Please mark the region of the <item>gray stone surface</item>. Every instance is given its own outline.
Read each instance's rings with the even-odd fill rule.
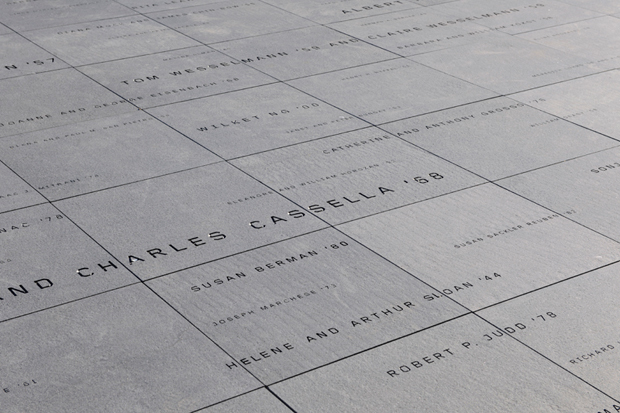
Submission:
[[[383,412],[386,408],[395,411],[408,411],[413,407],[421,411],[447,411],[462,412],[499,410],[510,411],[594,411],[612,407],[614,401],[558,367],[542,365],[546,360],[529,350],[507,335],[500,337],[493,337],[494,327],[470,315],[409,337],[286,382],[273,386],[274,392],[290,402],[295,411],[312,411],[318,404],[326,411],[359,412]]]
[[[340,133],[351,130],[367,127],[367,123],[320,100],[310,96],[284,84],[273,84],[198,100],[194,100],[150,109],[150,113],[220,156],[227,159],[248,155]]]
[[[596,151],[617,146],[619,142],[565,121],[557,117],[534,109],[521,102],[506,98],[497,98],[452,109],[382,125],[383,129],[395,135],[461,166],[490,180],[494,180],[545,166]]]
[[[87,66],[78,69],[121,96],[129,99],[141,108],[146,108],[223,93],[269,83],[275,82],[276,80],[245,65],[240,61],[213,50],[206,46],[198,46],[178,50]]]
[[[259,1],[234,0],[216,3],[199,6],[191,7],[169,12],[148,13],[148,17],[152,20],[179,31],[203,43],[208,44],[284,31],[314,25],[313,22]]]
[[[616,299],[620,261],[620,120],[620,5],[614,0],[13,0],[1,0],[0,13],[0,413],[418,412],[620,412],[620,345]]]
[[[438,110],[495,96],[495,93],[442,73],[406,59],[398,58],[393,60],[295,80],[290,82],[292,86],[335,105],[356,116],[374,124],[378,124]],[[380,84],[379,88],[373,87]]]
[[[438,196],[482,183],[482,179],[432,155],[418,149],[376,128],[371,128],[242,158],[232,163],[275,190],[333,225]]]

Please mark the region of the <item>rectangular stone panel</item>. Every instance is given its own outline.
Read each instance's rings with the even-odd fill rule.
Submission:
[[[311,21],[302,18],[276,7],[271,6],[263,2],[256,2],[244,0],[232,0],[226,2],[214,3],[163,12],[148,13],[149,18],[187,35],[203,43],[208,44],[279,32],[314,25]]]
[[[108,249],[142,279],[147,279],[207,262],[219,258],[322,228],[325,224],[250,177],[230,165],[220,163],[60,201],[56,204],[95,239]]]
[[[498,98],[383,125],[382,128],[408,141],[457,164],[490,180],[494,180],[545,166],[596,151],[617,146],[618,142],[508,98]]]
[[[567,120],[607,135],[615,139],[620,139],[620,121],[617,115],[618,107],[620,103],[620,72],[615,70],[581,78],[514,95],[512,98]]]
[[[25,75],[35,73],[39,73],[57,69],[68,68],[67,64],[61,60],[35,45],[18,34],[10,34],[0,35],[0,54],[2,58],[0,65],[0,79]]]
[[[55,55],[74,66],[84,65],[178,49],[199,45],[199,43],[179,33],[144,16],[123,17],[119,18],[31,31],[24,33],[26,37]]]
[[[424,299],[429,301],[444,300],[447,295],[471,309],[476,310],[607,264],[620,259],[620,245],[600,235],[520,197],[491,184],[487,184],[339,226],[347,234],[441,291],[439,295],[428,294]]]
[[[611,408],[615,401],[561,369],[506,335],[487,341],[486,336],[492,334],[495,327],[471,315],[422,332],[295,378],[274,385],[272,389],[296,411],[310,411],[319,406],[325,411],[352,412],[383,412],[388,405],[390,411],[438,411],[445,412],[540,411],[550,412],[571,411],[600,411]]]
[[[609,16],[605,16],[546,29],[522,34],[519,37],[588,59],[601,67],[611,69],[620,67],[620,44],[609,39],[616,39],[620,34],[620,19]]]
[[[334,29],[347,33],[375,45],[386,49],[403,56],[409,56],[449,48],[462,46],[471,43],[485,41],[488,37],[501,36],[502,34],[483,26],[478,25],[473,21],[466,21],[461,24],[446,24],[446,15],[433,12],[433,8],[418,8],[410,10],[340,23],[329,25]]]
[[[268,413],[291,413],[290,409],[267,390],[260,389],[249,393],[239,396],[216,405],[196,412],[197,413],[232,413],[245,412]]]
[[[376,128],[369,128],[235,160],[234,164],[259,180],[331,224],[337,224],[423,200],[484,182],[484,180]]]
[[[192,411],[258,387],[260,383],[243,370],[228,370],[225,364],[232,360],[159,298],[142,285],[136,285],[0,324],[0,344],[4,350],[0,356],[3,373],[1,381],[3,411],[10,413],[30,411],[59,413],[69,411],[110,412],[116,411],[151,412]]]
[[[142,108],[146,108],[213,95],[273,82],[276,80],[249,67],[242,62],[204,46],[190,48],[81,67],[81,71],[120,95],[130,100]],[[200,105],[200,101],[194,104]]]
[[[442,50],[420,55],[412,56],[410,59],[469,82],[484,87],[502,94],[509,94],[537,87],[581,77],[604,69],[589,60],[543,46],[538,44],[514,37],[505,36],[488,38],[483,43],[469,44],[456,48]]]
[[[0,90],[3,97],[0,101],[0,138],[21,133],[130,112],[136,110],[130,103],[107,90],[74,69],[63,70],[2,80],[0,80]]]
[[[496,95],[495,93],[475,86],[406,59],[396,59],[391,61],[372,64],[292,81],[291,85],[328,102],[356,116],[373,123],[378,124],[420,114],[426,113],[488,98]]]
[[[63,214],[49,204],[38,206],[0,214],[0,237],[3,247],[0,253],[0,321],[47,308],[129,284],[137,282],[136,278],[78,228]]]
[[[572,5],[606,14],[620,13],[620,3],[614,0],[560,0],[564,3],[567,3]]]
[[[149,109],[148,112],[206,147],[226,159],[234,158],[319,138],[355,129],[366,127],[367,123],[335,108],[319,100],[282,83],[278,83],[191,101]]]
[[[192,6],[202,5],[216,3],[220,3],[222,0],[144,0],[115,0],[119,3],[122,4],[135,11],[141,13],[145,13],[191,7]]]
[[[620,196],[620,181],[618,175],[620,171],[620,149],[610,149],[538,170],[499,181],[498,184],[522,195],[553,210],[561,213],[565,211],[570,212],[570,218],[588,227],[604,234],[620,242]]]
[[[616,396],[620,393],[620,359],[617,354],[620,350],[620,336],[618,332],[620,312],[616,304],[619,285],[620,266],[615,264],[609,266],[482,311],[479,315],[501,328],[502,332],[511,334],[555,362],[608,394]]]
[[[526,0],[462,0],[435,6],[432,10],[448,15],[444,24],[460,24],[466,21],[472,21],[495,30],[511,34],[521,33],[578,21],[600,16],[601,14],[584,8],[572,6],[563,2],[552,0],[546,0],[538,3]]]
[[[212,263],[149,281],[148,285],[236,359],[235,365],[228,368],[235,371],[245,367],[266,384],[281,380],[463,314],[465,309],[448,300],[429,302],[423,299],[432,289],[337,231],[327,229]]]
[[[395,58],[394,54],[371,45],[358,39],[323,26],[311,27],[216,44],[213,47],[259,70],[282,80],[288,80],[321,73],[329,72]]]
[[[72,24],[133,15],[137,13],[115,1],[107,0],[100,0],[84,2],[80,0],[39,0],[35,2],[4,0],[0,4],[0,21],[15,30],[21,32],[49,27],[57,27]]]
[[[21,208],[39,203],[43,203],[47,200],[36,192],[32,187],[3,164],[0,162],[0,213],[15,209]]]
[[[138,112],[128,114],[14,136],[0,140],[0,159],[50,200],[55,200],[99,190],[219,161],[219,158],[147,114]]]
[[[358,0],[334,1],[326,2],[322,0],[266,0],[265,2],[316,22],[324,24],[329,23],[362,18],[385,14],[419,7],[417,1],[407,0],[399,0],[374,2],[366,0]]]

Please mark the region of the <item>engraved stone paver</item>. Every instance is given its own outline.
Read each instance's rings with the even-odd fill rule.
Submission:
[[[620,256],[620,2],[611,0],[0,0],[0,413],[154,413],[417,412],[620,413],[620,343],[617,303]]]

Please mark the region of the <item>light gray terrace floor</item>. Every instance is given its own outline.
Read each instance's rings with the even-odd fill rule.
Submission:
[[[616,0],[370,0],[1,0],[0,15],[0,412],[123,412],[620,412],[620,3]]]

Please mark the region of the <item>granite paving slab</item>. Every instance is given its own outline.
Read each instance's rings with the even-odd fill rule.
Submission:
[[[221,3],[221,0],[160,0],[156,1],[150,0],[114,0],[121,4],[122,4],[138,13],[144,14],[145,13],[168,10],[215,3]]]
[[[98,0],[84,2],[80,0],[37,0],[33,1],[21,0],[5,0],[0,3],[0,22],[11,28],[20,32],[45,28],[58,27],[78,23],[83,23],[126,16],[137,15],[134,11],[112,0]]]
[[[0,34],[10,34],[15,32],[9,28],[1,23],[0,24]]]
[[[280,80],[289,80],[322,73],[329,72],[386,60],[395,59],[395,55],[389,52],[375,47],[358,39],[323,26],[312,27],[234,41],[215,44],[214,48]]]
[[[570,218],[582,224],[616,240],[620,240],[620,225],[617,205],[620,198],[618,174],[620,170],[620,150],[614,148],[534,171],[498,181],[499,185],[516,192],[559,213],[566,211],[571,212]]]
[[[525,104],[508,98],[498,98],[382,125],[382,129],[457,164],[490,180],[494,180],[545,166],[596,151],[617,146],[618,142],[607,137],[570,123],[552,115],[536,110]]]
[[[393,411],[407,411],[412,408],[422,411],[444,411],[463,412],[500,410],[509,411],[594,411],[613,408],[618,403],[506,335],[494,337],[495,327],[470,315],[320,369],[273,386],[273,390],[297,411],[312,411],[318,404],[325,411],[360,412],[384,412],[387,405]]]
[[[383,123],[497,96],[495,93],[434,70],[406,59],[398,58],[391,61],[367,65],[326,74],[313,76],[289,82],[292,86],[332,104],[358,117],[374,124]]]
[[[620,73],[616,70],[606,71],[606,72],[573,80],[513,95],[512,98],[559,117],[606,135],[614,139],[620,139],[620,124],[616,115],[620,102],[618,91],[620,91]]]
[[[464,308],[450,301],[424,302],[423,296],[434,290],[337,231],[330,229],[293,239],[220,261],[149,281],[148,285],[239,361],[234,369],[244,366],[263,382],[272,383],[292,376],[458,316],[466,312]]]
[[[442,50],[410,57],[410,59],[456,77],[502,94],[509,94],[554,83],[577,78],[605,70],[605,68],[589,60],[515,37],[503,36],[490,38],[485,42],[465,45],[461,47]]]
[[[26,182],[3,164],[0,164],[0,212],[4,212],[40,203],[48,201],[35,190]]]
[[[331,23],[341,21],[356,19],[389,13],[397,11],[406,10],[418,7],[417,2],[413,0],[399,0],[374,2],[366,0],[325,1],[320,0],[265,0],[265,2],[321,24]]]
[[[291,411],[287,406],[267,390],[261,389],[234,398],[205,409],[197,411],[196,413],[234,413],[246,411],[250,411],[260,413],[290,413]]]
[[[329,25],[335,29],[350,34],[370,43],[386,49],[403,56],[408,56],[461,46],[471,43],[484,42],[487,37],[502,36],[498,32],[478,24],[474,21],[466,21],[457,25],[445,23],[446,15],[434,12],[432,8],[419,8],[410,10],[340,23]]]
[[[0,260],[0,303],[1,307],[0,320],[2,321],[76,300],[85,297],[137,282],[137,278],[133,275],[70,221],[65,215],[49,204],[45,204],[0,214],[0,238],[3,244]]]
[[[37,130],[135,111],[135,107],[128,101],[119,97],[74,69],[67,69],[39,74],[0,80],[0,92],[2,96],[0,100],[0,138],[21,133]]]
[[[559,0],[565,3],[577,6],[582,8],[596,11],[600,13],[610,14],[619,13],[620,11],[620,4],[614,0]]]
[[[232,360],[165,303],[142,285],[136,285],[0,324],[2,351],[0,358],[3,369],[3,409],[9,413],[34,412],[60,412],[86,410],[92,412],[126,411],[149,412],[192,411],[259,387],[260,383],[245,371],[228,369],[225,364]]]
[[[614,69],[620,67],[620,46],[615,42],[608,40],[617,37],[620,33],[620,19],[608,16],[578,22],[526,33],[519,35],[519,37],[588,59],[607,69]]]
[[[367,127],[367,123],[332,106],[282,83],[278,83],[191,101],[149,109],[148,112],[225,159],[235,158],[336,134],[347,131]]]
[[[461,24],[465,21],[474,21],[478,24],[503,32],[511,34],[521,33],[601,16],[601,14],[585,8],[576,7],[563,2],[552,0],[547,0],[538,3],[526,0],[461,0],[435,6],[431,9],[451,17],[446,19],[442,24]]]
[[[201,44],[183,35],[142,15],[118,18],[25,32],[24,36],[74,66],[84,65],[114,60],[195,46]]]
[[[431,155],[376,128],[370,128],[238,159],[233,164],[331,224],[337,224],[438,196],[485,182],[480,178],[435,156]]]
[[[240,60],[229,57],[206,46],[198,46],[167,52],[80,67],[79,70],[119,95],[132,100],[139,107],[146,108],[208,96],[275,82],[276,80],[249,67]]]
[[[471,309],[476,310],[607,264],[620,259],[620,245],[555,213],[491,184],[487,184],[338,226],[342,231],[441,291],[424,297],[428,301],[445,300],[448,296]],[[571,215],[573,210],[560,212]]]
[[[619,350],[620,339],[617,332],[619,316],[617,307],[614,303],[618,284],[619,264],[614,264],[516,299],[482,311],[478,314],[498,326],[505,332],[514,332],[514,336],[556,363],[610,395],[620,395],[620,376],[618,368],[618,358],[615,353]],[[517,321],[525,324],[527,328],[513,328]],[[524,317],[525,313],[531,317]]]
[[[219,158],[147,114],[139,111],[127,114],[19,135],[0,140],[0,159],[49,200],[56,200],[100,190],[219,161]]]
[[[155,21],[179,31],[203,43],[208,44],[255,36],[311,26],[315,23],[261,1],[231,0],[226,2],[215,3],[163,12],[148,13],[147,16]]]
[[[37,46],[16,33],[0,35],[0,55],[2,55],[2,62],[0,66],[3,70],[0,73],[0,79],[44,72],[52,70],[61,69],[69,67],[66,63]]]
[[[322,228],[327,225],[244,173],[229,165],[219,163],[90,194],[59,201],[55,204],[80,226],[117,257],[142,279],[147,279],[193,266]],[[226,181],[225,189],[220,185]]]

